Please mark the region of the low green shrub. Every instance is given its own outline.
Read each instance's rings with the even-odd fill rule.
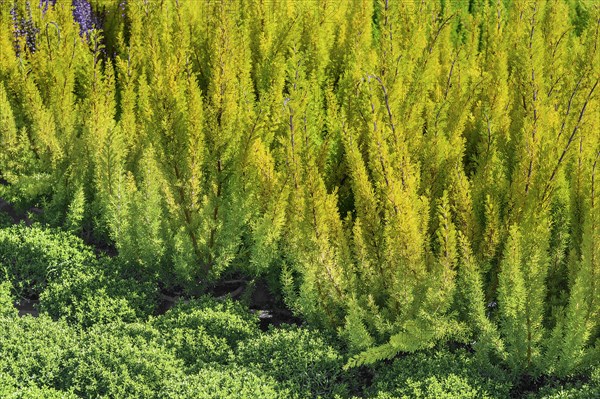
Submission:
[[[375,376],[371,388],[368,390],[371,398],[384,399],[408,398],[423,399],[434,399],[503,398],[508,397],[511,385],[502,376],[488,377],[481,374],[473,357],[464,351],[453,352],[442,349],[410,354],[396,360],[391,364],[381,365],[374,370]]]
[[[37,318],[27,316],[20,318],[0,318],[0,372],[13,378],[21,385],[34,384],[40,386],[50,386],[59,387],[61,383],[63,366],[71,351],[78,345],[78,333],[64,322],[54,322],[48,317],[43,315]]]
[[[169,330],[173,328],[180,328],[195,329],[201,327],[210,335],[222,338],[231,346],[235,347],[239,342],[255,336],[260,332],[258,325],[259,321],[257,316],[253,314],[243,305],[230,299],[219,300],[206,296],[201,298],[179,303],[155,321],[156,325],[163,330]]]
[[[40,310],[57,319],[63,317],[69,321],[87,327],[97,323],[106,323],[116,321],[136,321],[154,312],[157,302],[157,283],[149,279],[142,281],[126,276],[121,264],[117,258],[103,258],[98,260],[92,250],[78,238],[60,230],[43,228],[39,226],[27,227],[22,224],[8,228],[0,228],[0,262],[8,278],[21,296],[30,297],[40,295]]]
[[[233,351],[224,338],[208,334],[203,327],[191,328],[185,328],[175,327],[165,332],[164,337],[167,348],[173,351],[176,356],[183,361],[189,371],[197,371],[210,363],[228,364],[233,358]]]
[[[183,363],[163,346],[163,341],[159,332],[147,324],[134,324],[114,323],[107,325],[96,325],[87,330],[79,345],[70,353],[70,357],[65,366],[64,385],[73,389],[76,394],[88,398],[103,397],[125,399],[155,399],[164,398],[162,394],[169,379],[178,378],[183,369]]]
[[[63,277],[64,271],[72,269],[81,268],[85,265],[95,264],[96,259],[94,253],[84,244],[82,240],[68,233],[55,229],[48,229],[37,226],[27,227],[22,224],[0,229],[0,264],[4,266],[7,276],[21,296],[34,296],[40,293],[49,281],[60,281]]]
[[[591,386],[586,384],[581,385],[574,385],[555,387],[545,387],[534,395],[529,396],[529,398],[534,399],[583,399],[600,398],[600,388]]]
[[[113,267],[111,259],[104,259],[87,268],[73,269],[64,272],[61,280],[51,281],[40,296],[40,310],[50,315],[56,319],[63,317],[72,323],[87,327],[97,323],[108,323],[118,321],[131,322],[143,319],[154,311],[157,301],[157,286],[151,282],[141,282],[121,277],[118,270]]]
[[[70,323],[76,323],[83,326],[88,327],[96,323],[106,323],[116,321],[136,321],[136,314],[126,298],[110,296],[105,287],[97,287],[97,278],[91,273],[83,271],[78,271],[71,274],[68,279],[50,284],[40,297],[40,310],[57,319],[64,316]]]
[[[478,386],[474,386],[464,377],[451,374],[442,378],[434,376],[429,377],[423,380],[418,380],[408,379],[402,388],[402,392],[397,391],[393,394],[388,391],[379,392],[371,399],[407,399],[411,398],[452,399],[471,399],[480,398],[485,399],[494,397],[486,393],[481,391]]]
[[[258,374],[246,368],[236,366],[218,367],[212,367],[204,368],[195,374],[183,376],[178,379],[172,379],[165,390],[163,398],[168,399],[248,399],[252,398],[263,399],[284,399],[289,397],[287,391],[279,389],[275,380],[270,377]]]
[[[79,397],[73,393],[54,389],[49,387],[41,387],[32,384],[22,387],[18,386],[17,382],[13,379],[4,378],[0,374],[0,398],[7,399],[78,399]]]
[[[4,398],[10,395],[16,390],[17,382],[15,378],[0,369],[0,397]]]
[[[293,326],[283,326],[279,328],[273,328],[268,332],[240,343],[237,352],[236,363],[260,371],[273,377],[284,387],[290,389],[290,395],[294,397],[315,397],[319,395],[329,397],[336,393],[345,394],[346,386],[341,381],[343,358],[334,348],[327,344],[318,332]]]
[[[233,350],[240,341],[255,336],[259,333],[257,318],[253,315],[242,305],[231,300],[219,301],[206,297],[187,302],[181,302],[164,314],[156,319],[153,324],[163,333],[168,347],[173,350],[177,357],[182,359],[188,368],[193,371],[197,371],[208,363],[228,364],[233,358]]]
[[[17,309],[14,306],[14,298],[12,292],[12,285],[10,281],[5,280],[5,281],[0,282],[0,317],[9,317],[16,316],[18,313]]]
[[[589,382],[565,383],[556,382],[547,385],[534,394],[529,394],[528,399],[581,399],[600,398],[600,367],[597,367],[591,371]]]

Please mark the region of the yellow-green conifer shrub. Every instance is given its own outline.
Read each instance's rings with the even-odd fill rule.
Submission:
[[[11,186],[1,188],[1,194],[9,200],[18,201],[20,196],[24,195],[18,187],[23,181],[24,175],[32,173],[34,158],[29,146],[29,142],[25,129],[17,130],[12,108],[4,84],[0,84],[0,162],[1,178]]]
[[[514,369],[521,371],[528,365],[529,358],[528,354],[527,317],[526,310],[527,295],[521,263],[523,259],[522,233],[517,226],[513,226],[510,231],[499,275],[498,297],[500,312],[500,329],[507,348],[507,363]]]
[[[458,236],[458,260],[456,284],[456,297],[455,302],[458,313],[459,321],[466,323],[471,333],[470,338],[474,339],[473,344],[477,355],[488,365],[503,356],[504,344],[500,337],[497,325],[490,320],[486,313],[485,298],[483,287],[482,270],[479,269],[468,240],[459,231]]]
[[[589,0],[521,1],[241,1],[91,1],[95,26],[86,26],[69,0],[59,0],[53,5],[7,1],[0,3],[0,197],[22,210],[33,209],[39,221],[64,228],[104,247],[112,247],[131,268],[150,271],[165,283],[201,290],[225,275],[280,277],[284,301],[299,316],[338,335],[349,345],[353,366],[452,341],[472,346],[482,359],[521,374],[570,376],[585,369],[598,357],[598,199],[600,124],[600,6]]]
[[[306,54],[297,47],[292,47],[287,69],[288,85],[284,102],[285,111],[278,137],[277,157],[281,160],[290,196],[287,211],[288,224],[284,232],[283,244],[287,247],[283,251],[284,260],[290,265],[284,279],[284,287],[288,293],[288,302],[292,308],[317,323],[335,328],[342,320],[348,285],[346,272],[351,266],[349,249],[344,232],[342,220],[337,208],[336,194],[328,192],[319,166],[319,155],[327,147],[320,134],[326,118],[321,106],[325,95],[318,85],[314,74],[307,71]],[[294,274],[300,278],[294,281]]]

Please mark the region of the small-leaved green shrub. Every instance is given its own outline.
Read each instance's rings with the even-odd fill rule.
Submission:
[[[12,285],[10,281],[5,280],[5,281],[0,282],[0,317],[4,317],[17,316],[18,312],[13,303],[14,299],[12,293]]]
[[[196,371],[203,367],[208,363],[218,363],[225,364],[230,362],[233,358],[233,351],[224,339],[220,337],[208,334],[203,327],[189,328],[174,327],[169,331],[165,331],[164,338],[166,342],[166,346],[173,351],[175,355],[185,363],[189,370]]]
[[[233,350],[240,341],[257,335],[259,331],[256,317],[249,312],[244,306],[231,300],[219,301],[206,297],[194,300],[187,303],[181,302],[164,314],[156,319],[153,324],[164,334],[167,346],[193,370],[197,370],[207,363],[215,362],[224,364],[230,362],[233,357]]]
[[[251,398],[270,399],[287,398],[287,392],[280,389],[274,379],[242,367],[234,366],[224,367],[207,367],[195,374],[183,376],[179,379],[172,379],[166,389],[163,398],[168,399],[247,399]]]
[[[61,281],[66,270],[81,268],[94,263],[96,258],[91,249],[84,244],[82,240],[68,233],[55,229],[48,229],[37,226],[27,227],[23,225],[15,225],[8,228],[0,228],[0,263],[4,266],[9,279],[22,296],[30,296],[39,294],[49,281]]]
[[[88,268],[76,268],[64,272],[62,279],[50,282],[40,296],[40,309],[55,318],[64,317],[69,321],[87,327],[97,323],[105,323],[117,321],[133,322],[144,318],[153,312],[156,304],[156,285],[149,281],[143,282],[137,281],[130,278],[123,278],[113,264],[117,263],[109,258],[91,263]]]
[[[103,397],[125,399],[162,399],[165,385],[170,378],[176,378],[183,369],[183,363],[162,346],[163,341],[158,332],[147,324],[134,324],[114,323],[109,325],[96,325],[87,330],[80,343],[71,353],[65,368],[64,384],[80,396],[90,398]]]
[[[162,329],[169,329],[174,327],[194,329],[202,326],[208,334],[226,339],[227,344],[234,346],[241,341],[256,336],[259,332],[257,316],[253,314],[243,305],[230,299],[218,300],[206,296],[201,298],[179,303],[158,319],[156,325]]]
[[[15,380],[8,378],[0,373],[0,398],[7,399],[78,399],[78,396],[71,392],[63,391],[48,387],[40,387],[34,384],[30,384],[25,386],[19,386]]]
[[[59,387],[62,381],[62,373],[65,362],[70,353],[78,344],[78,333],[63,321],[55,322],[48,317],[42,315],[36,318],[29,316],[18,318],[0,318],[0,372],[12,377],[20,384],[27,384],[31,383],[41,386],[52,386]]]
[[[68,279],[50,284],[40,296],[40,309],[54,318],[64,317],[70,322],[79,324],[86,327],[97,323],[104,323],[121,320],[126,321],[134,321],[136,317],[135,311],[131,307],[127,299],[110,296],[105,287],[96,288],[97,279],[95,275],[82,270],[78,270],[70,275]]]
[[[428,399],[451,399],[502,398],[508,396],[510,385],[499,376],[495,378],[487,377],[481,374],[473,357],[463,351],[458,351],[454,353],[441,349],[442,350],[414,353],[398,359],[389,365],[382,365],[375,369],[375,376],[372,386],[369,390],[372,398],[382,399],[403,398]]]
[[[344,384],[340,384],[343,362],[342,356],[323,339],[322,335],[315,331],[293,326],[283,326],[279,328],[272,328],[269,332],[243,342],[238,347],[236,362],[241,365],[262,371],[276,379],[284,388],[289,388],[291,397],[313,397],[319,395],[330,396],[336,393],[343,393],[346,389]]]

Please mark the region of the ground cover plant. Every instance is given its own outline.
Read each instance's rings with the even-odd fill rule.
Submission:
[[[429,1],[331,0],[4,0],[0,4],[0,397],[215,398],[444,398],[580,398],[600,395],[600,4],[593,0],[433,0]]]

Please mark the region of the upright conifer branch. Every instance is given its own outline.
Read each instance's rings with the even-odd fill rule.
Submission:
[[[578,119],[560,156],[556,164],[544,189],[542,197],[542,201],[545,202],[546,196],[551,188],[551,186],[561,165],[578,130],[586,110],[588,104],[595,89],[600,81],[600,79],[596,79],[596,80],[589,92],[585,101],[580,111]]]

